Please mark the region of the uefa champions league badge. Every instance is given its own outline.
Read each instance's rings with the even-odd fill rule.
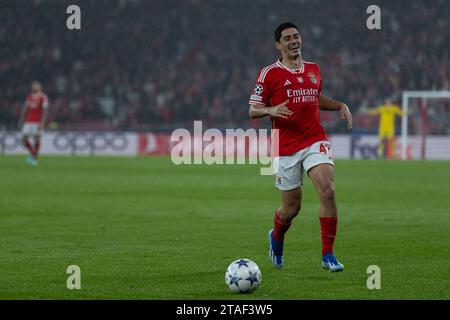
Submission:
[[[314,73],[310,72],[308,75],[308,76],[310,80],[313,84],[317,84],[317,79]]]
[[[254,89],[254,94],[259,95],[261,95],[263,91],[263,86],[259,84],[257,84]]]

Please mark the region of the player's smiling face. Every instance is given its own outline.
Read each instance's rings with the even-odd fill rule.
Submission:
[[[289,28],[282,31],[280,39],[276,44],[277,49],[281,50],[283,56],[291,58],[295,58],[299,56],[301,52],[302,42],[301,37],[299,33],[296,28]]]

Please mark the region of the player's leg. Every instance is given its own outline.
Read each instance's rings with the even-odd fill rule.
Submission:
[[[25,123],[22,130],[23,135],[22,142],[25,148],[29,151],[29,155],[26,162],[32,165],[37,165],[37,162],[35,158],[35,148],[30,141],[31,136],[35,139],[37,132],[37,125],[33,123]]]
[[[24,147],[28,150],[29,154],[26,161],[28,162],[26,163],[32,164],[33,158],[33,148],[30,142],[30,136],[32,129],[31,125],[29,123],[25,123],[23,126],[22,131],[22,143]]]
[[[319,197],[320,203],[320,209],[319,216],[322,218],[337,218],[337,214],[336,197],[335,195],[333,167],[332,165],[327,163],[322,163],[324,164],[319,164],[309,170],[308,174],[313,183]]]
[[[41,142],[41,138],[40,134],[36,134],[34,137],[35,144],[33,150],[33,156],[36,161],[39,155],[40,148]]]
[[[386,134],[386,150],[385,155],[386,153],[386,159],[393,159],[395,155],[396,144],[395,141],[395,133],[392,131],[391,131]]]
[[[274,223],[273,236],[274,240],[283,245],[284,241],[285,235],[292,223],[292,220],[299,214],[301,207],[301,197],[302,193],[300,187],[292,190],[286,191],[281,191],[281,206],[275,211],[274,218]]]
[[[380,130],[379,133],[379,141],[378,150],[378,154],[380,158],[385,159],[388,145],[387,140],[388,137],[386,131],[384,130]]]
[[[281,206],[275,210],[274,217],[274,228],[269,231],[269,243],[270,247],[269,252],[269,256],[274,266],[279,268],[283,266],[284,262],[283,253],[284,241],[286,232],[288,231],[292,224],[292,220],[298,215],[301,207],[301,189],[297,187],[293,190],[281,191]]]
[[[274,217],[274,228],[269,231],[269,256],[274,266],[279,268],[283,266],[283,248],[285,235],[292,223],[292,221],[299,213],[301,205],[301,191],[300,187],[302,182],[302,168],[299,159],[299,154],[295,154],[291,156],[278,158],[274,165],[276,177],[276,187],[280,190],[281,198],[281,206],[275,210]]]
[[[322,263],[323,267],[333,272],[342,271],[344,267],[334,256],[333,247],[337,231],[338,215],[336,200],[335,189],[333,179],[333,166],[327,163],[323,163],[316,166],[309,170],[308,174],[314,185],[320,200],[320,209],[319,218],[321,227],[322,249]]]
[[[322,243],[322,265],[326,268],[332,271],[342,271],[344,267],[334,256],[333,251],[333,246],[336,234],[338,218],[337,217],[338,212],[336,202],[336,198],[334,184],[334,163],[332,157],[332,153],[331,144],[327,141],[320,141],[310,146],[305,153],[303,161],[303,165],[315,188],[319,197],[320,203],[320,207],[319,218],[321,227]]]
[[[29,135],[28,134],[24,134],[22,137],[22,143],[25,148],[29,151],[29,152],[31,156],[33,152],[33,148],[31,144],[29,139]]]

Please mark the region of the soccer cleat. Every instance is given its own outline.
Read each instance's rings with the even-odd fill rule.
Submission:
[[[323,268],[331,271],[332,272],[338,272],[343,271],[344,267],[344,265],[340,263],[332,253],[328,253],[328,254],[323,255],[322,260],[322,264]]]
[[[274,240],[272,234],[273,236],[273,230],[272,228],[269,232],[268,236],[270,249],[269,250],[269,258],[274,266],[274,267],[279,268],[283,267],[284,262],[283,257],[283,245]]]
[[[33,156],[29,155],[26,160],[27,163],[32,166],[37,166],[38,162]]]

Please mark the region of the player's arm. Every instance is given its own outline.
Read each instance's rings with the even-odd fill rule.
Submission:
[[[347,121],[347,126],[350,130],[353,126],[353,122],[351,113],[347,105],[346,104],[329,98],[323,95],[319,95],[319,108],[320,110],[331,111],[339,111],[342,119]]]
[[[45,128],[45,124],[47,120],[48,116],[48,100],[47,96],[44,96],[43,105],[43,110],[41,121],[39,125],[39,131],[43,130]]]
[[[373,108],[375,109],[371,109],[366,113],[369,115],[376,115],[380,114],[380,109],[378,108]]]
[[[282,118],[286,119],[291,115],[294,113],[286,107],[286,105],[289,101],[290,100],[286,100],[285,102],[276,106],[270,107],[265,107],[261,105],[251,104],[250,105],[249,111],[249,115],[251,119],[261,118],[267,116]]]
[[[396,115],[401,116],[405,115],[404,114],[404,113],[400,107],[396,105],[394,107],[394,111]]]
[[[43,111],[41,122],[39,128],[39,130],[43,130],[45,128],[45,124],[47,120],[48,116],[48,108],[44,108]]]
[[[270,97],[270,83],[269,76],[270,72],[266,73],[264,77],[260,77],[262,76],[264,68],[259,74],[257,78],[255,87],[250,97],[249,104],[249,115],[251,119],[262,118],[268,116],[278,118],[282,118],[286,119],[294,113],[286,106],[290,100],[287,100],[280,104],[279,105],[271,106]]]
[[[25,116],[27,112],[27,105],[25,102],[24,105],[23,104],[20,116],[18,123],[18,129],[20,130],[22,128],[24,121]]]

